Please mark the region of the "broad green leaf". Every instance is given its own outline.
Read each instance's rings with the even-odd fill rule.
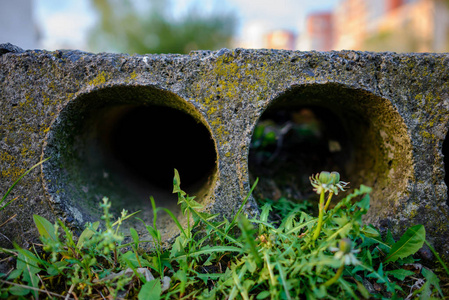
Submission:
[[[155,279],[145,283],[142,287],[138,295],[138,299],[141,300],[156,300],[160,299],[161,291],[161,284],[159,280],[160,279]]]
[[[83,231],[79,237],[77,244],[77,248],[80,249],[82,248],[85,242],[86,241],[90,239],[95,233],[99,226],[99,221],[96,222],[92,224],[92,230],[91,228],[87,228]]]
[[[369,194],[372,190],[372,188],[366,186],[362,184],[363,185],[360,185],[359,189],[355,189],[352,193],[348,195],[337,204],[334,209],[335,210],[339,209],[342,205],[346,205],[348,203],[354,198],[362,195]]]
[[[206,284],[208,280],[217,280],[222,277],[224,277],[224,274],[222,273],[207,273],[203,274],[199,273],[194,276],[204,281],[205,285]]]
[[[157,241],[158,239],[158,231],[151,226],[152,225],[147,225],[146,228],[148,232],[153,238],[153,239]]]
[[[351,295],[351,299],[358,299],[358,298],[355,293],[352,289],[350,284],[341,277],[340,277],[338,281],[339,283],[348,294]]]
[[[290,231],[294,226],[294,222],[297,216],[297,214],[295,213],[291,214],[291,212],[288,216],[283,219],[281,224],[279,227],[279,228],[284,229],[285,232]]]
[[[214,219],[218,216],[220,215],[218,214],[212,214],[201,212],[196,212],[196,215],[202,220],[209,220],[207,221]],[[199,208],[193,208],[196,210]]]
[[[52,224],[46,219],[42,217],[37,215],[33,215],[33,218],[36,226],[41,236],[54,241],[58,240],[55,234],[55,229],[53,224]]]
[[[372,296],[370,294],[369,292],[365,287],[363,284],[358,281],[356,281],[357,289],[363,297],[363,298],[368,299]]]
[[[196,210],[200,210],[203,209],[204,206],[196,201],[192,199],[186,199],[186,203],[187,202],[189,207],[192,209]]]
[[[384,276],[383,267],[382,263],[381,263],[377,272],[375,270],[371,270],[372,272],[365,277],[372,278],[377,278],[377,283],[384,283],[388,282],[388,278]]]
[[[290,300],[292,299],[290,295],[289,291],[291,288],[291,286],[287,280],[286,270],[282,267],[282,264],[278,262],[276,265],[276,266],[279,271],[280,279],[282,284],[284,288],[284,292],[287,299]]]
[[[369,194],[366,194],[360,201],[356,203],[356,206],[360,207],[364,212],[367,212],[369,210],[370,204],[370,198]]]
[[[426,284],[433,285],[438,291],[441,297],[443,297],[443,294],[439,284],[440,281],[436,275],[430,270],[426,268],[423,268],[422,271],[422,275],[427,279]],[[430,287],[429,288],[430,290]],[[423,293],[424,295],[424,292]]]
[[[425,238],[425,229],[423,225],[415,225],[407,230],[402,236],[399,241],[394,244],[391,248],[389,255],[385,258],[385,263],[389,262],[393,262],[400,258],[403,258],[414,254],[423,246]]]
[[[367,270],[372,272],[365,277],[372,278],[377,278],[377,283],[384,283],[386,286],[388,291],[392,293],[395,293],[395,288],[397,288],[397,287],[393,282],[393,284],[389,281],[387,276],[384,275],[383,266],[382,262],[381,264],[380,262],[379,268],[377,272],[373,269],[371,267],[367,267],[363,265],[360,266],[364,267]]]
[[[170,258],[179,257],[185,255],[184,247],[183,243],[184,244],[187,239],[186,240],[184,236],[178,236],[175,240],[175,241],[170,251]]]
[[[402,281],[407,277],[415,274],[415,273],[409,270],[401,269],[395,269],[397,270],[386,271],[385,273],[388,275],[390,275],[401,281]]]
[[[18,278],[22,274],[22,280],[32,287],[37,288],[39,280],[36,275],[40,270],[35,262],[39,260],[34,254],[27,250],[23,249],[18,249],[17,266],[16,270],[11,273],[8,279]],[[25,289],[16,286],[10,289],[11,294],[19,296],[27,295],[31,289],[22,290]],[[37,296],[37,291],[32,291],[36,299]]]
[[[248,270],[251,274],[255,274],[254,273],[257,269],[257,264],[255,260],[251,258],[252,259],[249,259],[245,260],[245,264]]]
[[[23,274],[23,281],[27,282],[28,286],[36,288],[38,288],[39,279],[38,278],[36,274],[30,273],[29,273],[25,271]],[[34,296],[36,300],[37,298],[38,293],[36,290],[32,290],[31,292]]]
[[[272,206],[268,203],[267,203],[262,207],[262,211],[259,218],[261,221],[266,222],[268,221],[269,212],[272,210]]]
[[[129,230],[132,238],[133,238],[134,243],[138,244],[139,242],[139,237],[137,232],[134,228],[130,228]]]
[[[386,239],[385,237],[385,243],[389,246],[391,247],[392,246],[397,242],[395,241],[393,236],[389,228],[387,231]]]
[[[372,262],[373,259],[370,251],[366,251],[366,257],[368,261],[370,266],[372,266],[373,263]]]
[[[329,241],[335,240],[338,236],[338,235],[342,238],[344,238],[348,236],[350,232],[353,227],[353,223],[347,223],[347,224],[340,228],[327,238],[326,240]]]
[[[151,265],[148,261],[148,260],[144,258],[139,255],[139,260],[137,259],[136,254],[136,253],[132,251],[129,251],[121,255],[121,257],[131,264],[134,268],[143,267],[151,267]],[[140,261],[140,265],[139,263]]]
[[[24,296],[28,294],[32,290],[19,286],[13,286],[8,290],[12,295],[19,296]]]
[[[295,234],[299,232],[303,228],[307,226],[310,229],[317,221],[317,219],[313,219],[306,222],[302,223],[286,232],[287,235],[291,234]]]
[[[22,273],[24,269],[16,269],[12,271],[9,275],[7,279],[10,280],[12,280],[18,278]]]
[[[380,237],[374,238],[369,237],[365,236],[364,239],[363,243],[360,246],[360,248],[366,247],[370,247],[372,245],[377,244],[378,247],[384,252],[389,253],[391,248],[391,245],[388,244],[380,239]]]
[[[40,260],[40,259],[36,257],[33,253],[25,249],[18,249],[16,250],[20,253],[19,254],[17,258],[17,269],[22,270],[26,273],[28,268],[28,271],[34,274],[38,273],[41,269],[37,266]]]
[[[365,236],[373,238],[380,236],[380,235],[377,229],[376,229],[371,225],[364,225],[361,231]]]
[[[185,195],[185,192],[181,190],[180,185],[181,183],[179,174],[177,170],[178,169],[174,169],[173,187],[173,189],[172,193],[180,193],[181,195]]]
[[[258,266],[262,265],[262,260],[258,252],[258,249],[256,244],[254,240],[254,233],[255,231],[253,226],[244,215],[240,215],[238,225],[242,232],[242,234],[246,242],[245,248],[249,249],[250,252]]]
[[[64,270],[69,264],[66,260],[62,260],[64,261],[57,261],[49,266],[48,266],[46,270],[49,276],[55,276],[59,274],[63,274]]]
[[[181,293],[182,295],[185,291],[186,286],[187,282],[187,275],[185,271],[181,269],[179,269],[174,275],[174,277],[178,279],[180,282],[180,287]]]

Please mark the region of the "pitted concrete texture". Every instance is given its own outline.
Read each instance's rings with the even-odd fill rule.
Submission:
[[[0,137],[1,171],[0,192],[1,196],[23,172],[44,158],[51,157],[47,162],[20,181],[9,198],[19,198],[0,215],[0,224],[15,214],[15,218],[0,229],[2,244],[7,247],[13,239],[23,244],[33,241],[37,235],[32,219],[34,213],[52,220],[57,216],[73,226],[82,226],[85,222],[97,220],[101,214],[98,204],[104,196],[110,197],[116,216],[123,207],[130,211],[141,210],[140,217],[148,222],[152,217],[149,195],[154,196],[157,204],[168,208],[180,217],[171,186],[174,167],[180,171],[182,186],[210,211],[232,217],[250,189],[249,151],[254,128],[264,113],[310,108],[318,115],[323,111],[323,124],[337,133],[339,157],[321,167],[336,167],[355,188],[361,183],[373,187],[371,207],[365,221],[390,229],[398,235],[411,225],[424,223],[428,239],[448,262],[449,254],[449,226],[443,143],[447,135],[449,104],[449,57],[445,54],[406,54],[345,51],[337,52],[310,52],[244,49],[194,52],[188,55],[154,55],[94,54],[77,51],[24,51],[8,43],[0,46]],[[176,227],[170,218],[161,214],[159,226],[167,243],[176,235]],[[246,207],[247,213],[254,214],[258,208],[251,197]],[[131,221],[132,226],[142,229],[140,223]],[[299,174],[305,178],[312,174]]]

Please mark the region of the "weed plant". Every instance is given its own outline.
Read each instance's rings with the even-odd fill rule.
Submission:
[[[426,243],[424,225],[414,225],[396,242],[389,231],[383,236],[372,226],[362,224],[362,217],[369,209],[371,188],[362,185],[329,209],[332,196],[344,190],[346,183],[340,181],[338,173],[323,172],[311,177],[311,182],[320,197],[318,218],[308,214],[304,204],[294,204],[283,200],[278,202],[266,201],[257,217],[248,217],[243,211],[248,195],[232,220],[225,220],[204,211],[204,207],[181,189],[179,175],[175,169],[173,192],[178,195],[178,203],[188,220],[185,229],[169,210],[155,207],[154,199],[150,198],[154,214],[153,223],[144,225],[152,239],[143,242],[133,227],[126,236],[132,241],[125,244],[125,234],[119,229],[122,223],[132,216],[125,211],[114,222],[109,210],[111,205],[106,197],[101,204],[103,211],[102,222],[88,223],[78,238],[59,219],[55,225],[40,216],[33,216],[43,245],[34,245],[29,249],[1,250],[16,258],[16,266],[6,274],[0,274],[0,297],[22,299],[92,299],[310,299],[427,299],[443,297],[438,277],[412,256]],[[162,210],[169,214],[181,231],[170,249],[163,249],[161,236],[157,226],[157,214]],[[149,254],[141,250],[142,243],[151,243],[154,250]],[[278,222],[271,222],[274,211]]]

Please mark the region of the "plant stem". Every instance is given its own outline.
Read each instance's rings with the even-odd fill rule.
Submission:
[[[315,241],[318,237],[321,231],[322,224],[324,212],[324,196],[325,192],[323,190],[320,195],[319,210],[319,212],[318,223],[311,241]]]
[[[329,194],[326,204],[324,208],[324,210],[325,212],[328,208],[330,204],[333,194],[332,190],[331,192],[330,190]]]
[[[323,284],[326,287],[328,287],[335,283],[340,277],[342,275],[344,268],[345,265],[343,263],[339,268],[334,276]]]
[[[429,247],[432,252],[436,257],[439,262],[442,266],[448,275],[449,275],[449,270],[447,266],[442,260],[438,253],[431,245],[427,240],[424,240],[425,244]]]

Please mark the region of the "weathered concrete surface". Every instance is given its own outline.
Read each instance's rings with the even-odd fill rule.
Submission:
[[[191,159],[196,165],[207,165],[204,169],[184,177],[192,178],[191,189],[208,210],[232,217],[249,190],[248,155],[253,129],[266,108],[311,106],[328,108],[340,119],[347,138],[342,146],[347,156],[339,168],[345,171],[352,186],[362,183],[373,187],[372,207],[365,221],[391,228],[397,235],[413,224],[425,224],[428,238],[448,262],[449,255],[449,222],[442,146],[447,134],[449,105],[449,57],[445,54],[404,54],[345,51],[337,52],[310,52],[243,49],[193,52],[189,55],[151,55],[93,54],[76,51],[27,51],[4,45],[0,47],[0,118],[1,194],[27,169],[42,159],[51,156],[50,160],[21,181],[11,196],[20,198],[0,216],[0,223],[16,213],[14,220],[0,229],[4,235],[2,243],[8,244],[6,237],[25,243],[32,240],[36,233],[32,221],[33,213],[52,219],[57,215],[76,225],[99,217],[98,204],[102,196],[109,196],[116,208],[143,209],[142,217],[147,220],[152,219],[148,196],[155,193],[156,201],[176,211],[176,200],[163,193],[163,184],[149,190],[146,183],[159,180],[143,173],[152,173],[154,163],[163,160],[156,172],[173,172],[164,154],[181,157],[180,162]],[[161,137],[152,138],[158,123],[144,125],[160,115],[161,122],[180,110],[188,115],[185,123],[177,116],[158,128],[174,126]],[[176,230],[171,220],[162,218],[165,239],[170,239]],[[140,119],[134,127],[128,127],[122,121]],[[255,212],[255,203],[252,199],[247,206],[248,212]],[[158,152],[153,151],[166,141],[170,146]],[[177,134],[184,126],[196,134],[189,136],[189,131]],[[121,144],[144,140],[128,147]],[[199,149],[206,149],[200,156],[194,156]],[[130,132],[145,127],[135,135]],[[168,141],[182,139],[179,144]],[[140,158],[144,167],[139,166]]]

